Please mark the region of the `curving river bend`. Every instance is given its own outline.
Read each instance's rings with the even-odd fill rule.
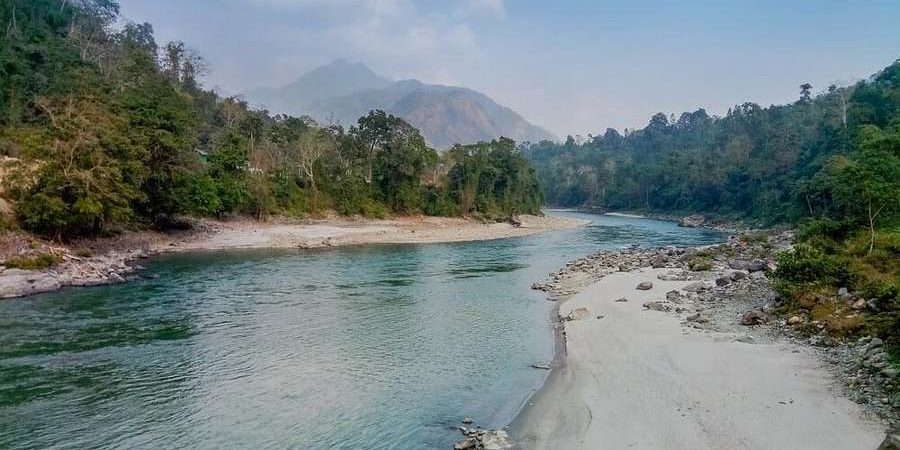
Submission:
[[[454,428],[465,415],[485,427],[504,427],[546,374],[528,366],[552,360],[554,347],[550,318],[553,305],[528,287],[565,263],[599,249],[625,246],[696,245],[720,241],[723,235],[707,230],[685,229],[668,222],[565,212],[557,214],[593,220],[587,228],[512,239],[469,243],[344,248],[316,251],[254,251],[187,254],[159,257],[148,264],[147,272],[160,277],[122,285],[70,290],[28,298],[0,301],[0,449],[407,449],[450,448],[459,435]]]

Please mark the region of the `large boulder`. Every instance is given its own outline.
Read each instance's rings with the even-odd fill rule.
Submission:
[[[751,261],[735,259],[736,260],[731,260],[727,263],[731,269],[748,272],[759,272],[767,270],[767,262],[759,260]]]
[[[646,302],[642,305],[644,309],[657,311],[664,312],[668,312],[672,310],[672,306],[664,302],[656,301],[652,301],[650,302]]]
[[[684,291],[689,292],[695,293],[708,289],[708,287],[705,283],[701,282],[696,282],[688,285],[683,288]]]
[[[657,276],[658,279],[664,281],[688,281],[689,277],[687,274],[675,272],[668,272],[666,273],[662,273]]]
[[[648,281],[644,281],[644,282],[639,283],[636,288],[638,290],[649,290],[653,288],[653,283]]]
[[[747,273],[742,271],[737,270],[732,272],[731,272],[729,276],[732,281],[738,281],[747,278]]]
[[[705,222],[705,217],[701,215],[691,215],[682,218],[679,222],[679,226],[683,227],[694,228],[702,226]]]
[[[574,321],[583,319],[589,317],[591,314],[589,309],[585,307],[581,307],[576,309],[575,309],[568,313],[564,318],[565,321]]]
[[[892,432],[887,434],[884,440],[878,448],[877,450],[900,450],[900,433]]]
[[[750,310],[743,314],[740,321],[741,324],[747,326],[751,326],[763,324],[768,322],[769,318],[767,314],[761,311],[757,310]]]
[[[506,432],[502,430],[490,430],[485,432],[481,438],[481,445],[484,450],[500,450],[510,448],[511,446],[508,441],[508,436]]]
[[[668,258],[664,255],[656,255],[651,261],[651,267],[654,268],[665,268],[668,262]]]

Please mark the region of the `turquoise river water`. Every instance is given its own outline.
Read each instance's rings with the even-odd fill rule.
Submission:
[[[529,367],[553,359],[554,345],[550,319],[553,303],[528,287],[568,261],[601,249],[627,246],[696,245],[721,241],[722,235],[707,230],[685,229],[668,222],[564,212],[559,214],[592,220],[590,227],[521,238],[469,243],[362,247],[307,251],[246,251],[170,255],[151,260],[145,272],[159,277],[115,286],[73,289],[22,299],[0,301],[0,449],[369,449],[378,450],[447,449],[460,437],[454,427],[466,416],[486,427],[504,427],[547,373]]]

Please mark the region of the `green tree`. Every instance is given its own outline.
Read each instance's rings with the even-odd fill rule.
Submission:
[[[873,126],[860,129],[860,138],[859,151],[849,157],[838,157],[829,169],[831,177],[830,185],[836,208],[856,222],[865,224],[870,233],[869,255],[873,251],[879,221],[891,223],[900,215],[900,132],[886,133]]]
[[[12,190],[17,201],[16,208],[22,224],[28,229],[61,239],[70,236],[100,233],[108,223],[126,221],[133,217],[132,202],[144,199],[140,188],[147,171],[141,164],[144,154],[128,137],[128,125],[119,108],[98,96],[71,97],[42,99],[36,103],[45,116],[48,125],[23,128],[15,135],[26,157],[20,176],[14,179]]]

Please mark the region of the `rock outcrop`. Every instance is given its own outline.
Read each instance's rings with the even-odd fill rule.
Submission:
[[[681,218],[679,221],[679,226],[683,227],[694,228],[699,227],[704,225],[706,221],[704,216],[700,215],[692,215]]]

